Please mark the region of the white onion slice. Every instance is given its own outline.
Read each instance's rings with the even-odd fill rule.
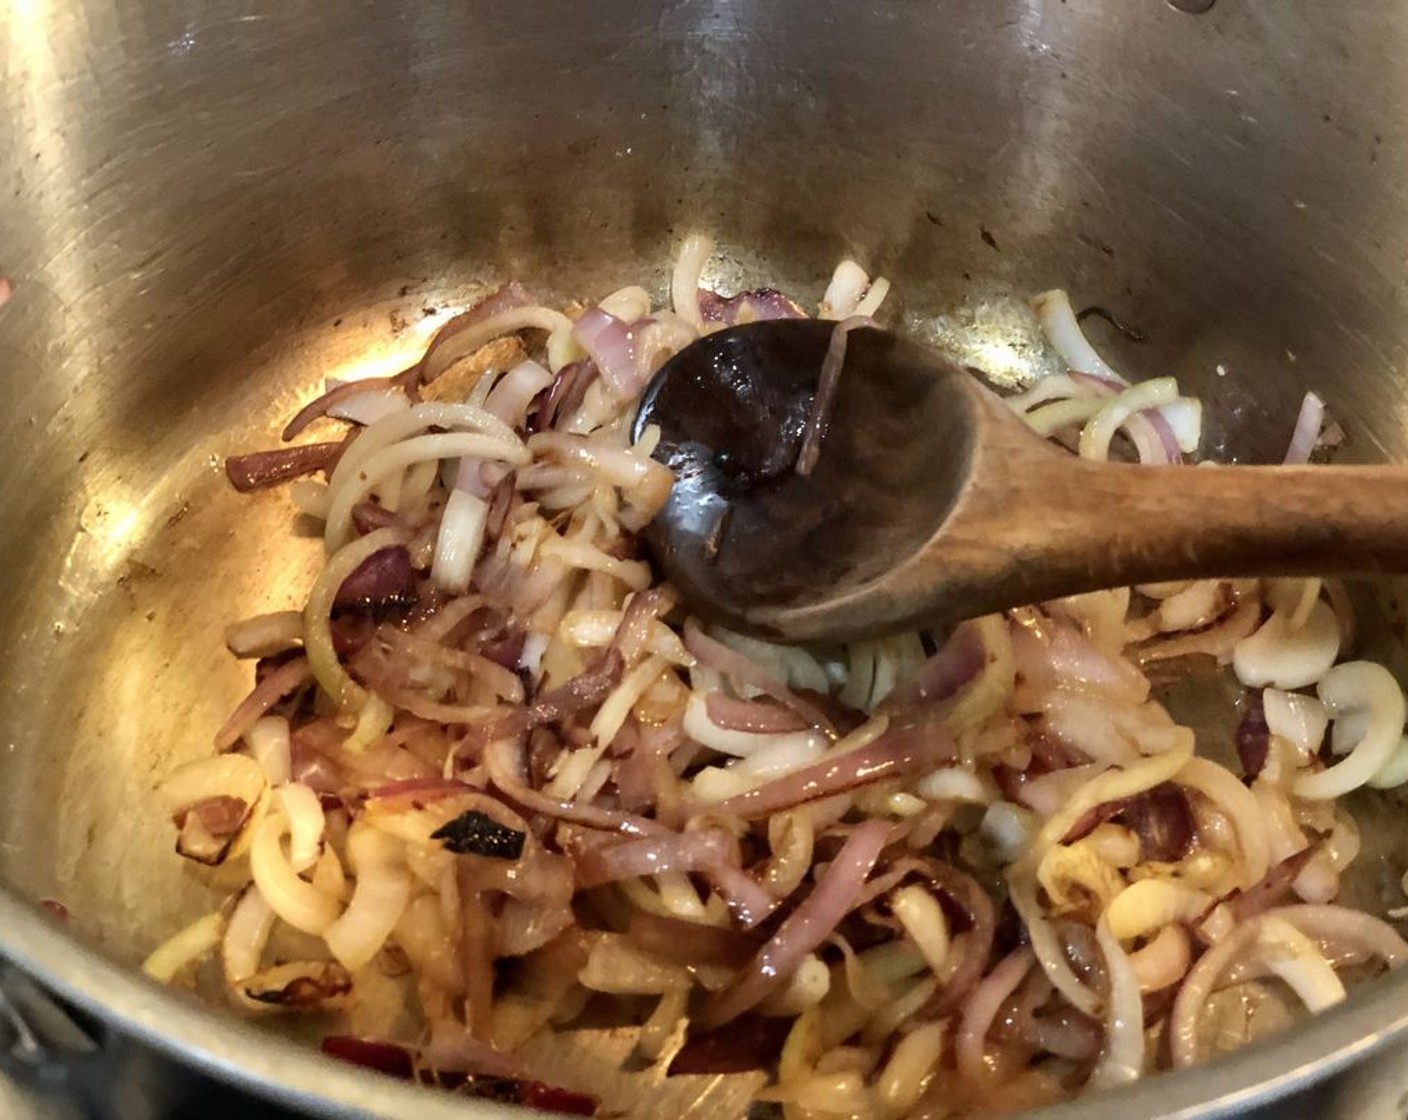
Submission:
[[[333,955],[349,970],[356,971],[376,956],[397,924],[410,898],[412,878],[402,859],[402,841],[358,820],[349,831],[347,845],[356,881],[351,900],[342,915],[325,930],[324,938]]]
[[[276,795],[288,820],[290,833],[289,864],[295,872],[302,873],[315,865],[321,853],[325,824],[325,816],[318,796],[309,786],[299,783],[282,786]]]
[[[1324,401],[1314,391],[1305,393],[1293,433],[1283,460],[1287,464],[1306,464],[1318,441],[1325,414]]]
[[[405,393],[398,389],[369,389],[344,398],[328,408],[326,415],[363,426],[368,426],[393,414],[407,410],[411,404]],[[336,386],[330,379],[326,386],[330,390]]]
[[[704,327],[698,295],[703,269],[713,248],[712,239],[700,234],[692,234],[686,238],[676,262],[671,281],[671,298],[674,311],[680,318],[696,331],[702,331]]]
[[[268,780],[262,766],[252,758],[242,754],[227,753],[189,762],[175,769],[160,785],[159,790],[174,813],[205,800],[216,797],[235,798],[253,807],[267,788]]]
[[[1405,718],[1405,702],[1402,690],[1395,679],[1383,666],[1367,661],[1354,661],[1336,666],[1324,675],[1317,686],[1320,697],[1333,719],[1346,712],[1369,711],[1371,719],[1363,736],[1347,757],[1325,770],[1300,776],[1293,787],[1297,795],[1311,800],[1324,800],[1338,797],[1369,782],[1387,763],[1403,737]]]
[[[523,423],[532,400],[552,383],[553,375],[536,361],[526,360],[509,370],[493,387],[486,398],[484,405],[485,410],[515,429]]]
[[[869,275],[858,263],[850,259],[843,259],[837,266],[823,296],[817,317],[826,320],[840,320],[855,315],[870,282]]]
[[[696,742],[713,750],[739,758],[745,758],[761,751],[777,747],[783,743],[796,744],[798,749],[812,751],[818,756],[825,748],[828,741],[824,733],[813,729],[769,734],[721,728],[709,718],[704,697],[697,692],[692,694],[685,708],[683,727],[686,734]]]
[[[1105,1010],[1105,1042],[1100,1059],[1091,1075],[1089,1083],[1092,1088],[1107,1088],[1132,1082],[1139,1077],[1143,1069],[1145,1048],[1142,999],[1138,979],[1128,956],[1110,930],[1103,918],[1096,926],[1096,940],[1105,958],[1109,989]]]
[[[280,786],[289,781],[291,770],[291,740],[288,720],[278,716],[266,716],[261,718],[246,732],[244,737],[251,755],[263,769],[270,786]]]
[[[1117,430],[1127,422],[1130,417],[1146,409],[1169,405],[1179,397],[1177,382],[1172,377],[1147,380],[1132,386],[1104,405],[1082,430],[1078,452],[1082,458],[1101,460],[1108,458],[1110,442]]]
[[[1176,881],[1165,879],[1143,879],[1130,884],[1115,897],[1105,911],[1103,923],[1120,942],[1147,936],[1174,923],[1191,922],[1206,911],[1212,899],[1205,892]]]
[[[1329,724],[1329,717],[1323,704],[1317,698],[1276,688],[1266,688],[1262,694],[1263,710],[1270,734],[1288,741],[1305,761],[1319,750]]]
[[[1194,454],[1199,448],[1202,431],[1202,405],[1200,399],[1189,397],[1179,397],[1160,409],[1161,414],[1174,434],[1179,450],[1186,454]]]
[[[146,974],[161,983],[169,983],[182,971],[210,953],[221,942],[226,922],[221,913],[217,911],[206,915],[181,930],[159,946],[145,959],[141,967]]]
[[[1037,316],[1046,338],[1057,351],[1070,369],[1125,383],[1125,379],[1101,358],[1082,331],[1066,292],[1058,289],[1042,293],[1031,299],[1031,305]]]
[[[225,644],[236,657],[249,659],[266,657],[297,646],[302,639],[303,623],[301,611],[288,610],[254,616],[232,624],[225,631]]]
[[[483,546],[489,508],[489,502],[457,487],[449,494],[438,530],[431,570],[431,579],[438,586],[453,593],[462,594],[468,590],[474,567]]]
[[[1333,610],[1322,601],[1317,601],[1312,608],[1304,626],[1297,630],[1292,630],[1286,614],[1277,611],[1255,632],[1237,643],[1233,651],[1233,670],[1239,681],[1246,687],[1274,686],[1286,690],[1301,688],[1316,682],[1331,668],[1339,652],[1340,629]]]
[[[1317,1013],[1346,999],[1346,992],[1343,983],[1317,946],[1302,932],[1289,922],[1272,914],[1263,918],[1257,938],[1257,952],[1270,970],[1295,991],[1310,1012]]]
[[[283,849],[283,838],[288,829],[288,818],[281,813],[268,813],[256,828],[250,851],[250,872],[256,886],[274,912],[289,925],[306,933],[321,934],[336,921],[341,911],[338,900],[319,890],[296,873]]]

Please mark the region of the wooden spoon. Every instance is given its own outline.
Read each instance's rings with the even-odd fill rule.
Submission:
[[[751,633],[784,641],[849,640],[919,626],[940,626],[996,610],[1070,594],[1138,583],[1212,577],[1316,575],[1408,571],[1408,466],[1147,466],[1082,460],[1040,438],[969,373],[913,342],[879,329],[853,329],[813,470],[803,475],[795,467],[834,323],[786,319],[729,328],[697,340],[663,365],[643,395],[635,426],[637,438],[653,423],[662,434],[655,456],[674,470],[679,481],[644,537],[664,572],[697,612]]]

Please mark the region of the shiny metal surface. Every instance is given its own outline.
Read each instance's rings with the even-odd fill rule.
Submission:
[[[1031,364],[1012,297],[1060,284],[1142,328],[1150,342],[1098,339],[1132,371],[1176,374],[1211,405],[1210,452],[1256,458],[1284,445],[1302,391],[1317,386],[1349,433],[1351,458],[1408,454],[1408,272],[1408,12],[1389,0],[1335,6],[1228,0],[1195,17],[1157,0],[947,0],[932,4],[695,0],[591,5],[230,0],[8,0],[0,15],[0,265],[17,293],[0,314],[4,608],[0,712],[0,951],[136,1034],[212,1071],[325,1115],[497,1115],[338,1067],[135,977],[132,963],[213,893],[179,867],[151,788],[174,762],[200,754],[244,681],[219,644],[224,623],[247,612],[291,604],[306,584],[306,550],[283,542],[288,508],[276,495],[242,500],[224,491],[214,463],[224,452],[262,442],[318,377],[350,364],[394,365],[445,313],[494,279],[513,276],[546,291],[589,294],[662,273],[682,230],[705,227],[736,253],[712,278],[751,276],[815,295],[836,257],[849,251],[894,279],[908,327],[1003,377]],[[1408,1028],[1408,977],[1395,977],[1304,1029],[1226,1061],[1050,1115],[1219,1115],[1326,1074]],[[32,903],[61,897],[75,916],[66,937]]]

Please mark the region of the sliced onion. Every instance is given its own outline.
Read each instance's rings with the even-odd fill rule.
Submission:
[[[353,382],[345,385],[356,385],[361,391],[349,393],[329,404],[325,411],[325,415],[366,427],[394,413],[410,408],[410,401],[405,392],[398,387],[382,387]],[[329,383],[329,390],[335,390],[340,386]]]
[[[282,717],[267,716],[257,721],[246,733],[245,737],[251,756],[263,767],[270,786],[280,786],[291,779],[291,738],[288,720]]]
[[[579,887],[588,888],[623,879],[673,872],[705,871],[737,860],[737,842],[732,834],[719,829],[706,829],[692,832],[666,834],[590,848],[577,859],[576,877]]]
[[[730,297],[725,297],[702,287],[697,294],[703,322],[707,324],[721,323],[728,326],[769,320],[807,318],[805,312],[786,295],[772,288],[763,288],[746,291]]]
[[[1141,992],[1162,991],[1181,980],[1191,964],[1191,949],[1187,930],[1181,925],[1166,925],[1144,946],[1128,955],[1130,964],[1134,971]]]
[[[1340,646],[1340,629],[1333,610],[1324,602],[1316,601],[1304,626],[1293,630],[1290,621],[1284,613],[1277,611],[1253,634],[1237,643],[1233,651],[1233,669],[1239,681],[1247,687],[1274,686],[1281,689],[1297,689],[1314,683],[1328,671],[1338,655]]]
[[[710,811],[752,819],[768,816],[783,809],[850,791],[887,778],[906,776],[924,771],[953,758],[955,747],[952,739],[940,724],[888,732],[866,746],[826,756],[816,762],[721,802]]]
[[[573,337],[591,358],[600,373],[602,382],[615,399],[621,401],[634,400],[649,377],[636,356],[635,328],[598,307],[592,307],[584,311],[572,327]]]
[[[696,1018],[704,1029],[716,1028],[750,1010],[788,979],[806,956],[817,948],[854,906],[890,835],[890,826],[882,820],[869,820],[855,827],[806,900],[790,915],[771,940],[761,949],[739,979],[709,1000]]]
[[[1111,440],[1116,431],[1127,422],[1130,417],[1144,410],[1169,405],[1179,397],[1177,382],[1172,378],[1154,378],[1132,386],[1110,401],[1087,423],[1081,434],[1079,452],[1082,458],[1101,460],[1107,459]]]
[[[1200,756],[1190,759],[1177,776],[1177,783],[1199,791],[1231,820],[1240,844],[1240,885],[1245,888],[1253,886],[1265,876],[1270,866],[1270,849],[1265,817],[1253,794],[1226,768]]]
[[[1310,1012],[1318,1013],[1345,999],[1346,993],[1343,983],[1320,951],[1305,934],[1283,919],[1270,914],[1262,921],[1257,940],[1257,952],[1269,969],[1295,991]]]
[[[279,448],[227,458],[225,464],[226,475],[236,491],[247,492],[272,486],[318,471],[331,468],[344,448],[343,441],[334,441]]]
[[[1373,662],[1357,661],[1334,666],[1320,680],[1317,692],[1332,718],[1348,712],[1368,711],[1370,722],[1362,737],[1348,756],[1326,770],[1304,774],[1297,778],[1294,789],[1297,796],[1315,800],[1336,798],[1369,782],[1388,762],[1403,736],[1406,712],[1402,689],[1387,669]]]
[[[283,813],[268,813],[256,828],[250,850],[250,873],[263,898],[280,918],[296,929],[315,935],[323,934],[338,918],[342,909],[337,899],[319,890],[296,873],[283,849],[283,839],[288,830],[288,819]]]
[[[712,240],[706,236],[696,233],[688,236],[682,246],[672,274],[671,285],[671,295],[673,308],[676,314],[697,331],[704,329],[700,307],[699,290],[703,268],[713,248]]]
[[[159,982],[169,983],[180,973],[212,952],[221,941],[225,927],[225,918],[217,911],[200,918],[164,942],[145,959],[141,967],[146,974]]]
[[[281,787],[276,794],[280,805],[288,819],[290,839],[289,850],[289,864],[295,872],[301,873],[311,868],[321,855],[326,822],[320,799],[310,787],[298,782]]]
[[[483,547],[489,504],[482,498],[457,488],[450,492],[437,533],[431,579],[437,586],[456,594],[464,594],[468,589],[475,564]]]
[[[239,895],[225,928],[221,952],[222,966],[227,984],[234,993],[240,992],[240,983],[260,971],[263,953],[272,931],[275,915],[256,886],[251,884]]]
[[[237,799],[251,807],[260,799],[268,785],[268,780],[262,767],[254,759],[242,754],[226,754],[192,761],[177,768],[162,783],[158,789],[173,813],[209,799],[223,796]]]
[[[686,706],[684,716],[684,731],[693,740],[713,750],[736,757],[747,757],[760,751],[775,746],[782,741],[796,741],[817,752],[825,748],[827,741],[825,734],[811,728],[780,733],[763,733],[722,728],[710,718],[707,699],[697,694],[692,695]],[[785,711],[783,715],[793,715]]]
[[[1128,383],[1100,357],[1083,333],[1065,290],[1051,290],[1038,295],[1031,300],[1031,305],[1048,340],[1071,370],[1093,375],[1122,384]]]
[[[366,964],[379,952],[399,920],[409,900],[412,884],[411,877],[402,860],[402,842],[358,820],[348,832],[347,846],[356,881],[352,897],[346,909],[324,932],[325,941],[335,957],[348,969],[354,971]]]
[[[795,472],[801,476],[808,476],[816,465],[824,438],[829,427],[831,411],[844,365],[849,333],[855,329],[877,326],[868,316],[853,314],[838,322],[831,334],[818,378],[816,391],[802,430],[802,438],[795,464]]]
[[[993,970],[970,994],[963,1007],[958,1032],[954,1041],[955,1058],[959,1075],[972,1086],[984,1086],[990,1079],[985,1057],[986,1039],[999,1010],[1025,979],[1035,961],[1029,948],[1021,948],[1008,955]]]
[[[1314,391],[1305,393],[1293,433],[1283,460],[1287,464],[1307,464],[1318,441],[1324,419],[1325,409],[1323,400]]]
[[[1273,688],[1266,688],[1262,694],[1262,704],[1269,733],[1288,741],[1305,760],[1319,751],[1329,724],[1329,717],[1323,704],[1317,698]]]
[[[701,664],[726,676],[741,688],[750,688],[770,697],[796,713],[810,725],[826,731],[834,730],[831,722],[821,709],[792,690],[780,679],[763,669],[748,657],[715,638],[705,633],[691,617],[684,626],[684,640],[686,648]]]
[[[304,639],[307,656],[306,667],[311,670],[321,687],[339,711],[354,711],[365,701],[366,692],[345,670],[337,654],[331,630],[331,611],[337,592],[346,578],[368,557],[385,548],[404,544],[406,536],[397,528],[386,528],[377,530],[350,543],[329,558],[315,584],[303,613]]]
[[[280,666],[260,681],[236,709],[217,733],[214,741],[217,750],[224,751],[232,747],[254,724],[264,714],[281,699],[306,683],[311,674],[310,661],[304,657],[298,657]]]
[[[731,865],[719,865],[706,872],[706,877],[727,906],[732,917],[740,928],[746,930],[753,929],[777,909],[779,902],[778,898],[749,874]]]
[[[484,401],[484,409],[515,429],[523,426],[532,401],[552,384],[554,375],[537,362],[528,359],[511,368],[493,387]]]
[[[1148,936],[1171,924],[1191,922],[1207,911],[1214,899],[1202,891],[1171,879],[1143,879],[1129,884],[1110,903],[1102,917],[1102,927],[1118,940],[1125,941]]]
[[[429,383],[460,359],[471,355],[489,342],[501,336],[529,329],[546,332],[551,335],[570,330],[571,321],[560,312],[537,305],[520,305],[516,297],[512,300],[498,300],[502,293],[517,286],[510,285],[474,308],[444,324],[432,339],[421,359],[404,373],[423,383]],[[492,313],[484,314],[494,300],[500,301]]]
[[[1338,905],[1307,905],[1281,907],[1268,911],[1266,916],[1285,920],[1314,940],[1355,948],[1382,959],[1390,968],[1396,969],[1408,962],[1408,943],[1387,923],[1365,912]]]
[[[705,713],[709,721],[716,727],[724,730],[769,735],[806,729],[807,724],[794,712],[770,702],[741,700],[719,692],[708,692],[703,697]]]
[[[302,612],[289,610],[255,616],[232,624],[225,630],[225,644],[236,657],[247,659],[268,657],[297,646],[302,640]]]
[[[1096,940],[1105,958],[1105,970],[1109,983],[1105,1019],[1105,1040],[1100,1059],[1090,1077],[1089,1084],[1092,1088],[1108,1088],[1136,1081],[1143,1070],[1145,1051],[1143,1004],[1138,978],[1128,956],[1103,919],[1096,926]]]
[[[823,296],[818,314],[820,319],[841,320],[855,314],[871,282],[868,273],[856,262],[848,258],[841,261],[837,266]]]

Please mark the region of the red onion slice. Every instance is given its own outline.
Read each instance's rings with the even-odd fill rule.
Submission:
[[[890,824],[880,820],[868,820],[854,829],[809,896],[797,908],[756,956],[738,981],[709,999],[695,1020],[706,1029],[718,1028],[753,1008],[792,975],[804,957],[824,941],[857,902],[867,880],[890,836]]]
[[[737,860],[737,842],[732,835],[720,829],[708,829],[692,832],[666,834],[589,848],[576,861],[576,877],[579,887],[589,888],[624,879],[673,872],[701,871],[724,865]]]
[[[1161,409],[1148,409],[1139,414],[1148,422],[1156,434],[1162,448],[1164,461],[1171,464],[1179,464],[1182,460],[1182,451],[1174,429]]]
[[[515,753],[522,754],[519,747],[513,739],[500,739],[486,745],[483,756],[483,762],[490,780],[508,800],[528,811],[606,831],[619,832],[641,837],[656,836],[668,831],[663,825],[638,815],[585,803],[553,798],[529,787],[522,774],[521,762],[514,759]]]
[[[513,309],[531,305],[534,301],[530,294],[516,281],[500,287],[466,311],[450,319],[436,331],[419,360],[398,376],[414,386],[432,381],[456,358],[460,356],[452,342],[457,335],[494,316]]]
[[[806,729],[810,725],[793,711],[773,703],[741,700],[719,692],[711,692],[705,696],[705,709],[710,721],[722,729],[757,734],[777,734]]]
[[[727,865],[720,865],[706,872],[706,877],[714,889],[725,902],[731,915],[742,930],[749,930],[755,928],[775,911],[780,901],[752,876],[739,868]]]
[[[731,326],[739,322],[751,322],[784,319],[807,318],[806,313],[786,295],[773,288],[760,288],[726,297],[701,287],[698,291],[699,308],[703,322],[720,323]]]
[[[405,1048],[397,1044],[375,1040],[341,1035],[327,1035],[322,1041],[320,1047],[322,1052],[334,1058],[404,1080],[410,1080],[415,1072],[412,1054]]]
[[[395,605],[409,605],[415,599],[415,574],[407,548],[398,545],[380,550],[367,557],[342,583],[334,596],[333,608],[380,609]]]
[[[832,331],[819,376],[816,392],[803,429],[802,438],[795,465],[796,473],[801,476],[809,475],[816,465],[828,426],[831,411],[845,361],[849,333],[857,328],[878,326],[870,316],[853,315],[837,323]]]
[[[1270,730],[1266,718],[1261,690],[1249,690],[1245,696],[1243,714],[1236,730],[1235,736],[1237,753],[1246,778],[1254,778],[1260,774],[1269,756]]]
[[[892,712],[916,704],[941,701],[952,696],[980,674],[986,663],[987,652],[979,629],[970,622],[958,626],[939,651],[919,666],[909,678],[899,683],[880,705],[882,710]]]
[[[1002,1006],[1024,980],[1035,963],[1031,949],[1023,947],[1008,955],[973,991],[965,1002],[954,1046],[958,1074],[972,1086],[982,1086],[990,1080],[989,1070],[985,1060],[985,1042],[994,1020]]]
[[[1318,842],[1309,845],[1271,868],[1263,878],[1251,887],[1236,891],[1225,900],[1233,917],[1239,922],[1255,917],[1280,904],[1290,891],[1297,877],[1320,846]]]
[[[708,807],[709,814],[733,815],[748,819],[757,819],[794,806],[847,792],[888,778],[905,776],[926,770],[955,757],[955,747],[952,739],[939,723],[933,723],[888,732],[866,746],[822,759],[755,788]]]
[[[1171,782],[1166,782],[1126,800],[1117,815],[1140,839],[1141,860],[1171,863],[1184,859],[1191,852],[1196,834],[1196,822],[1184,789]]]
[[[598,367],[590,358],[571,363],[559,370],[550,386],[542,395],[537,409],[529,425],[530,432],[534,433],[554,429],[560,420],[570,415],[581,405],[588,387],[599,375]]]
[[[691,967],[706,963],[732,968],[741,968],[749,962],[761,946],[759,938],[738,931],[637,910],[632,912],[627,933],[632,941],[649,953],[666,961]]]
[[[306,657],[297,657],[283,664],[263,678],[244,699],[217,733],[214,741],[217,751],[227,751],[277,702],[307,682],[311,676],[311,669]]]
[[[598,307],[590,307],[574,323],[573,337],[590,356],[599,371],[606,388],[619,400],[630,400],[639,395],[647,379],[636,354],[634,328],[645,324],[630,325]]]
[[[246,493],[257,489],[266,488],[321,470],[328,470],[334,465],[344,446],[342,441],[300,445],[229,457],[225,461],[226,475],[232,486],[239,492]]]
[[[748,687],[769,696],[794,712],[810,725],[832,733],[835,729],[833,723],[818,706],[806,700],[737,651],[704,633],[692,619],[684,627],[684,642],[688,651],[704,665],[732,679],[736,685]]]

